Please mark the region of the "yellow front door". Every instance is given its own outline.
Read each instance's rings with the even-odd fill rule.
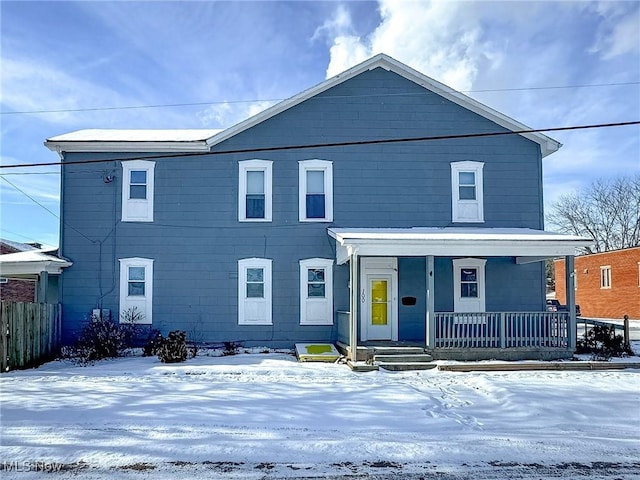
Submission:
[[[369,313],[368,332],[367,337],[371,340],[390,340],[392,337],[392,308],[391,275],[368,275],[368,309]]]

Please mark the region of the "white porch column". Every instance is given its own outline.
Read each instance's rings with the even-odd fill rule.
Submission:
[[[574,271],[575,267],[574,262],[574,256],[565,256],[565,276],[566,296],[566,300],[569,311],[568,338],[569,347],[573,352],[576,348],[577,326],[575,300],[575,286]]]
[[[358,260],[357,251],[351,254],[349,262],[350,264],[350,309],[349,342],[351,354],[351,360],[356,363],[357,359],[358,310]]]
[[[425,322],[426,330],[425,332],[426,348],[435,348],[435,307],[434,284],[434,255],[430,255],[426,257],[426,317]]]

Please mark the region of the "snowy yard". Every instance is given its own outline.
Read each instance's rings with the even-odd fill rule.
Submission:
[[[283,354],[245,354],[223,357],[199,356],[181,365],[164,365],[154,358],[130,357],[83,367],[56,361],[32,370],[7,373],[0,376],[2,429],[0,463],[3,478],[216,478],[220,479],[287,478],[477,478],[640,478],[640,369],[571,372],[563,371],[451,373],[436,370],[398,373],[354,373],[342,364],[297,363],[294,357]],[[62,470],[45,477],[41,470]]]

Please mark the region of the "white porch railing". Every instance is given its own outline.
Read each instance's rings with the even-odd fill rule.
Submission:
[[[554,348],[568,348],[568,326],[569,316],[567,312],[492,312],[462,313],[448,312],[435,314],[435,348],[537,348],[541,347]]]

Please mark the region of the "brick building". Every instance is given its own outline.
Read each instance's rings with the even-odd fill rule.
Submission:
[[[30,278],[20,278],[0,276],[0,299],[19,302],[34,302],[36,297],[36,279]],[[10,241],[2,239],[0,242],[0,255],[10,254],[37,249],[34,245]]]
[[[640,320],[640,246],[631,248],[575,257],[575,283],[576,303],[580,305],[583,317],[620,319],[627,315],[632,319]],[[565,266],[564,259],[558,259],[554,261],[556,279],[565,277]],[[556,282],[556,297],[563,304],[566,300],[566,291],[564,282]]]

